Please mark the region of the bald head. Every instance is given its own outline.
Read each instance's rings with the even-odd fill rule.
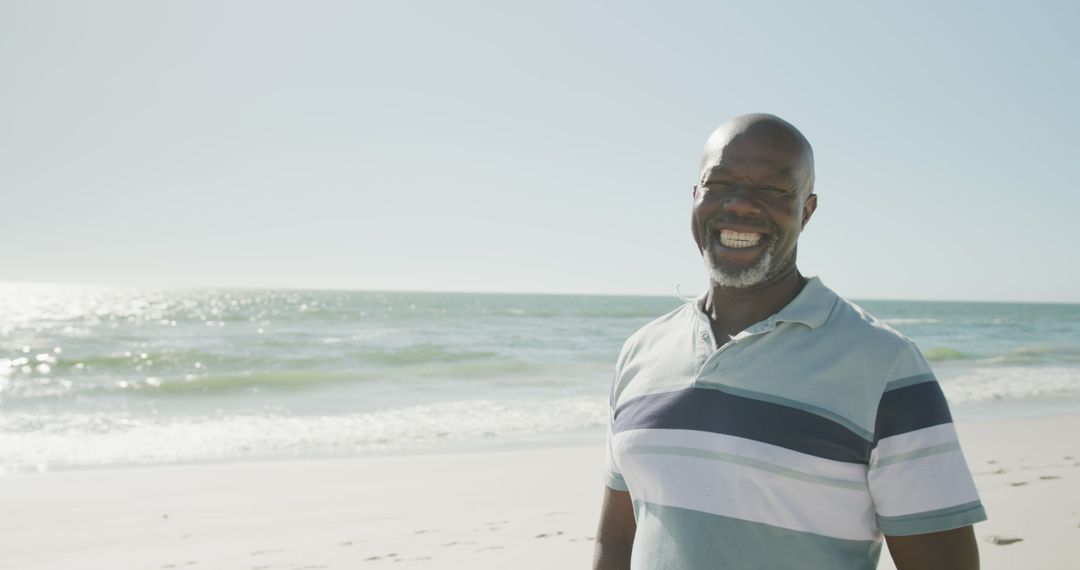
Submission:
[[[695,187],[691,220],[693,235],[716,287],[723,289],[746,289],[797,277],[796,260],[798,238],[817,207],[817,196],[813,193],[814,177],[813,152],[805,137],[792,125],[774,115],[752,114],[737,117],[721,125],[709,138],[703,152],[699,179]]]
[[[800,192],[813,193],[814,171],[814,161],[812,147],[800,131],[788,122],[774,115],[757,113],[738,116],[724,123],[711,134],[704,147],[700,164],[699,181],[705,180],[712,169],[737,163],[753,171],[763,169],[775,171],[766,174],[785,176],[797,182]]]

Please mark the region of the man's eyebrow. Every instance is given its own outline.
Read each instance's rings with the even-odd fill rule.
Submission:
[[[790,175],[791,169],[785,168],[776,169],[775,172],[760,178],[752,178],[744,176],[736,177],[732,176],[727,170],[721,167],[713,167],[708,170],[702,180],[703,184],[711,181],[724,180],[743,180],[759,186],[773,186],[790,190],[797,188],[798,184]]]
[[[707,170],[702,180],[707,181],[718,179],[725,179],[729,180],[735,178],[727,170],[722,167],[716,166],[718,167],[713,167]]]

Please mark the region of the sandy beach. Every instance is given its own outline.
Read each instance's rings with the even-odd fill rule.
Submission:
[[[477,453],[102,469],[6,475],[0,478],[0,568],[25,570],[64,569],[319,569],[324,568],[537,569],[588,568],[601,488],[598,475],[602,449],[596,445]],[[1080,445],[1073,434],[1080,433],[1080,414],[1036,418],[960,420],[958,426],[968,459],[991,520],[976,527],[984,569],[1070,569],[1078,566],[1069,546],[1080,536]],[[880,568],[894,568],[886,554]]]

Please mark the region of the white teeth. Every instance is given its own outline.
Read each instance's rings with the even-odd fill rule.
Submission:
[[[733,248],[739,248],[752,247],[758,244],[761,240],[762,234],[749,232],[737,232],[732,230],[722,229],[720,232],[720,242],[723,246]]]

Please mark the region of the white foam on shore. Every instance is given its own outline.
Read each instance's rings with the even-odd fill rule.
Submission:
[[[933,324],[937,324],[941,322],[940,319],[934,318],[916,318],[896,317],[894,318],[886,318],[882,319],[882,322],[891,325]]]
[[[983,402],[998,400],[1023,400],[1037,398],[1059,398],[1080,397],[1080,368],[1064,367],[1005,367],[988,366],[984,367],[938,367],[936,371],[941,381],[942,388],[948,400],[957,403]]]
[[[347,456],[426,449],[480,442],[509,442],[539,434],[550,435],[603,426],[608,410],[603,399],[581,397],[546,400],[508,402],[477,400],[420,405],[361,414],[328,416],[266,415],[228,415],[220,417],[119,417],[114,413],[45,415],[29,413],[6,414],[0,420],[0,449],[5,450],[0,462],[0,472],[41,471],[58,468],[91,467],[124,464],[157,464],[312,456]]]
[[[545,399],[478,399],[386,408],[366,413],[338,414],[296,414],[279,407],[258,412],[236,413],[152,415],[134,412],[11,411],[0,415],[0,473],[136,464],[160,464],[280,458],[342,456],[422,452],[492,445],[515,445],[527,441],[554,441],[579,432],[600,432],[608,413],[603,397],[577,396]],[[1080,400],[1080,367],[935,366],[947,399],[955,405],[988,403],[995,410],[1002,404]]]

